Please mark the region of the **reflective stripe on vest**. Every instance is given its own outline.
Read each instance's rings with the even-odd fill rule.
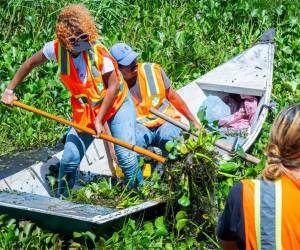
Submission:
[[[99,73],[97,65],[98,65],[98,59],[97,55],[94,50],[95,49],[90,49],[88,55],[89,58],[88,63],[90,65],[88,65],[92,72],[93,77],[99,77],[100,75],[100,73]]]
[[[256,235],[257,249],[261,250],[265,250],[274,249],[278,250],[282,249],[281,238],[282,199],[282,185],[281,180],[275,181],[276,182],[271,181],[253,180],[254,184],[254,207],[255,227]]]
[[[161,75],[160,68],[158,64],[150,63],[141,63],[143,64],[139,64],[139,68],[138,72],[139,76],[139,84],[141,95],[141,96],[144,102],[146,98],[153,97],[153,101],[156,103],[151,103],[153,107],[157,108],[161,105],[164,100],[166,96],[164,83]]]
[[[137,120],[142,123],[146,123],[152,121],[157,120],[157,116],[153,115],[147,115],[149,116],[142,117],[138,117],[138,119]],[[163,113],[164,113],[168,110],[169,104],[168,100],[166,98],[158,110]]]
[[[66,75],[70,75],[70,53],[68,53],[67,49],[59,43],[58,48],[58,65],[61,73]]]
[[[142,66],[144,70],[147,80],[147,92],[148,96],[156,96],[160,93],[158,84],[157,79],[153,70],[153,66],[154,64],[147,63],[143,63]]]
[[[176,119],[180,118],[176,114],[175,110],[173,108],[166,97],[166,92],[164,82],[161,74],[161,70],[159,65],[154,63],[142,63],[138,65],[138,72],[139,86],[142,99],[142,103],[152,105],[150,106]],[[156,127],[162,125],[165,121],[158,117],[148,113],[148,114],[144,113],[143,109],[139,109],[138,102],[136,102],[137,108],[137,117],[138,121],[142,123],[147,127]]]
[[[85,96],[76,96],[75,98],[78,100],[81,105],[85,105],[88,104],[88,98]]]

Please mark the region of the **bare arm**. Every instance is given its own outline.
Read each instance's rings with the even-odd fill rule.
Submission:
[[[103,79],[104,81],[107,85],[108,86],[106,94],[104,98],[100,109],[95,120],[95,126],[98,136],[104,129],[104,127],[102,121],[105,115],[108,111],[112,105],[114,99],[117,95],[119,91],[120,87],[120,85],[115,71],[113,71],[103,75]]]
[[[31,71],[33,68],[38,66],[46,62],[47,60],[42,51],[43,50],[40,50],[31,57],[24,62],[16,73],[12,80],[5,91],[2,97],[2,102],[9,105],[12,105],[13,100],[16,100],[16,96],[14,95],[13,91],[24,79]]]
[[[199,129],[200,127],[201,129],[201,125],[198,121],[193,115],[187,106],[185,102],[175,90],[171,87],[167,90],[167,91],[166,95],[171,104],[182,114],[191,122],[192,122],[195,127]]]

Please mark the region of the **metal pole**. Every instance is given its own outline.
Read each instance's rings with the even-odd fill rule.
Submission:
[[[153,108],[151,108],[150,107],[149,112],[158,117],[163,119],[163,120],[167,121],[176,126],[187,132],[189,132],[189,126],[179,121],[178,121],[171,117]],[[230,154],[236,154],[236,153],[232,151],[232,146],[223,142],[219,141],[216,141],[215,144],[217,147],[225,151]],[[239,157],[252,163],[257,164],[261,161],[257,158],[249,154],[245,153],[244,155],[238,155]],[[193,133],[194,136],[198,136],[197,135]]]

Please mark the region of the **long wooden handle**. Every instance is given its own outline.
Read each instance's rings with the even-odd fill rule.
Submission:
[[[150,108],[149,111],[151,113],[158,117],[162,118],[162,119],[167,121],[176,126],[187,132],[189,131],[189,127],[185,124],[179,121],[178,121],[171,117],[153,108]],[[227,152],[227,153],[234,154],[234,153],[232,150],[232,146],[223,142],[219,141],[216,141],[215,144],[217,147]],[[260,161],[261,160],[249,154],[245,153],[242,155],[237,155],[243,159],[255,164],[258,164]],[[194,134],[192,134],[196,136],[198,135]]]
[[[66,125],[71,126],[79,130],[95,136],[96,136],[96,131],[92,129],[84,127],[67,120],[53,115],[46,112],[30,106],[25,104],[18,101],[13,101],[13,105],[31,112],[33,112],[61,123]],[[167,160],[165,158],[143,148],[128,143],[113,137],[106,134],[101,133],[99,137],[100,138],[107,141],[114,143],[131,150],[149,157],[162,163],[163,163]]]

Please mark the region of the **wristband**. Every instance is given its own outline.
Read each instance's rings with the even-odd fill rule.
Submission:
[[[10,95],[14,94],[14,91],[10,89],[6,88],[4,92]]]

